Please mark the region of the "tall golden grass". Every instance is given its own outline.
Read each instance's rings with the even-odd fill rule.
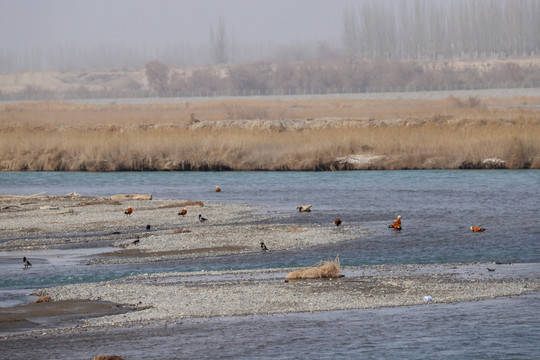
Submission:
[[[186,104],[119,105],[100,106],[42,102],[0,106],[0,170],[23,171],[60,171],[225,170],[334,170],[358,168],[373,169],[446,169],[504,167],[513,169],[540,168],[540,111],[538,98],[492,99],[464,99],[449,98],[444,100],[371,100],[265,101],[243,100]],[[370,156],[377,155],[379,160],[363,164],[354,164],[335,159],[360,154]],[[303,121],[304,127],[284,126],[284,119]],[[327,119],[323,126],[309,127],[310,119]],[[274,120],[275,126],[262,126],[261,120]],[[221,120],[249,120],[229,123],[223,127]],[[501,159],[490,162],[484,159]]]

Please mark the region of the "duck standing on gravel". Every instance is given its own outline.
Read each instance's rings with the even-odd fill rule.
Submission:
[[[28,261],[26,257],[23,257],[23,261],[24,269],[28,269],[27,268],[32,266],[32,264]]]
[[[128,207],[125,211],[124,213],[128,216],[130,216],[132,214],[133,210],[131,207]]]
[[[184,208],[177,214],[180,216],[184,217],[187,213],[187,209],[185,208]]]

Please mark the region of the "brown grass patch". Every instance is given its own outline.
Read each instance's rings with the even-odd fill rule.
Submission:
[[[51,302],[52,300],[51,296],[43,295],[39,297],[35,302],[36,303],[40,303]]]
[[[296,270],[286,275],[286,280],[316,279],[323,279],[339,278],[341,274],[340,261],[338,256],[332,261],[321,261],[317,266]]]

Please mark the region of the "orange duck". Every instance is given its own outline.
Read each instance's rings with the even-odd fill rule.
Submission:
[[[334,224],[337,226],[341,225],[342,221],[339,219],[335,219]]]
[[[187,209],[185,208],[181,210],[178,214],[178,215],[185,216],[187,213]]]
[[[481,232],[485,231],[485,229],[481,227],[475,226],[471,226],[470,229],[474,232]]]
[[[125,214],[128,216],[130,216],[132,214],[133,210],[131,207],[129,207],[125,210]]]
[[[220,186],[216,186],[216,187],[215,191],[218,192],[220,192],[222,190],[218,187]]]
[[[393,228],[397,231],[400,231],[401,229],[401,215],[399,215],[395,221],[390,225],[389,224],[389,228]]]

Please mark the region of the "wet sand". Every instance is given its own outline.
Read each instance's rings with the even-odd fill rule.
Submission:
[[[75,326],[80,320],[109,315],[122,314],[133,310],[132,308],[108,302],[104,302],[88,300],[60,300],[60,301],[36,303],[35,302],[23,305],[5,308],[0,308],[0,332],[12,332],[51,328],[68,327]]]

